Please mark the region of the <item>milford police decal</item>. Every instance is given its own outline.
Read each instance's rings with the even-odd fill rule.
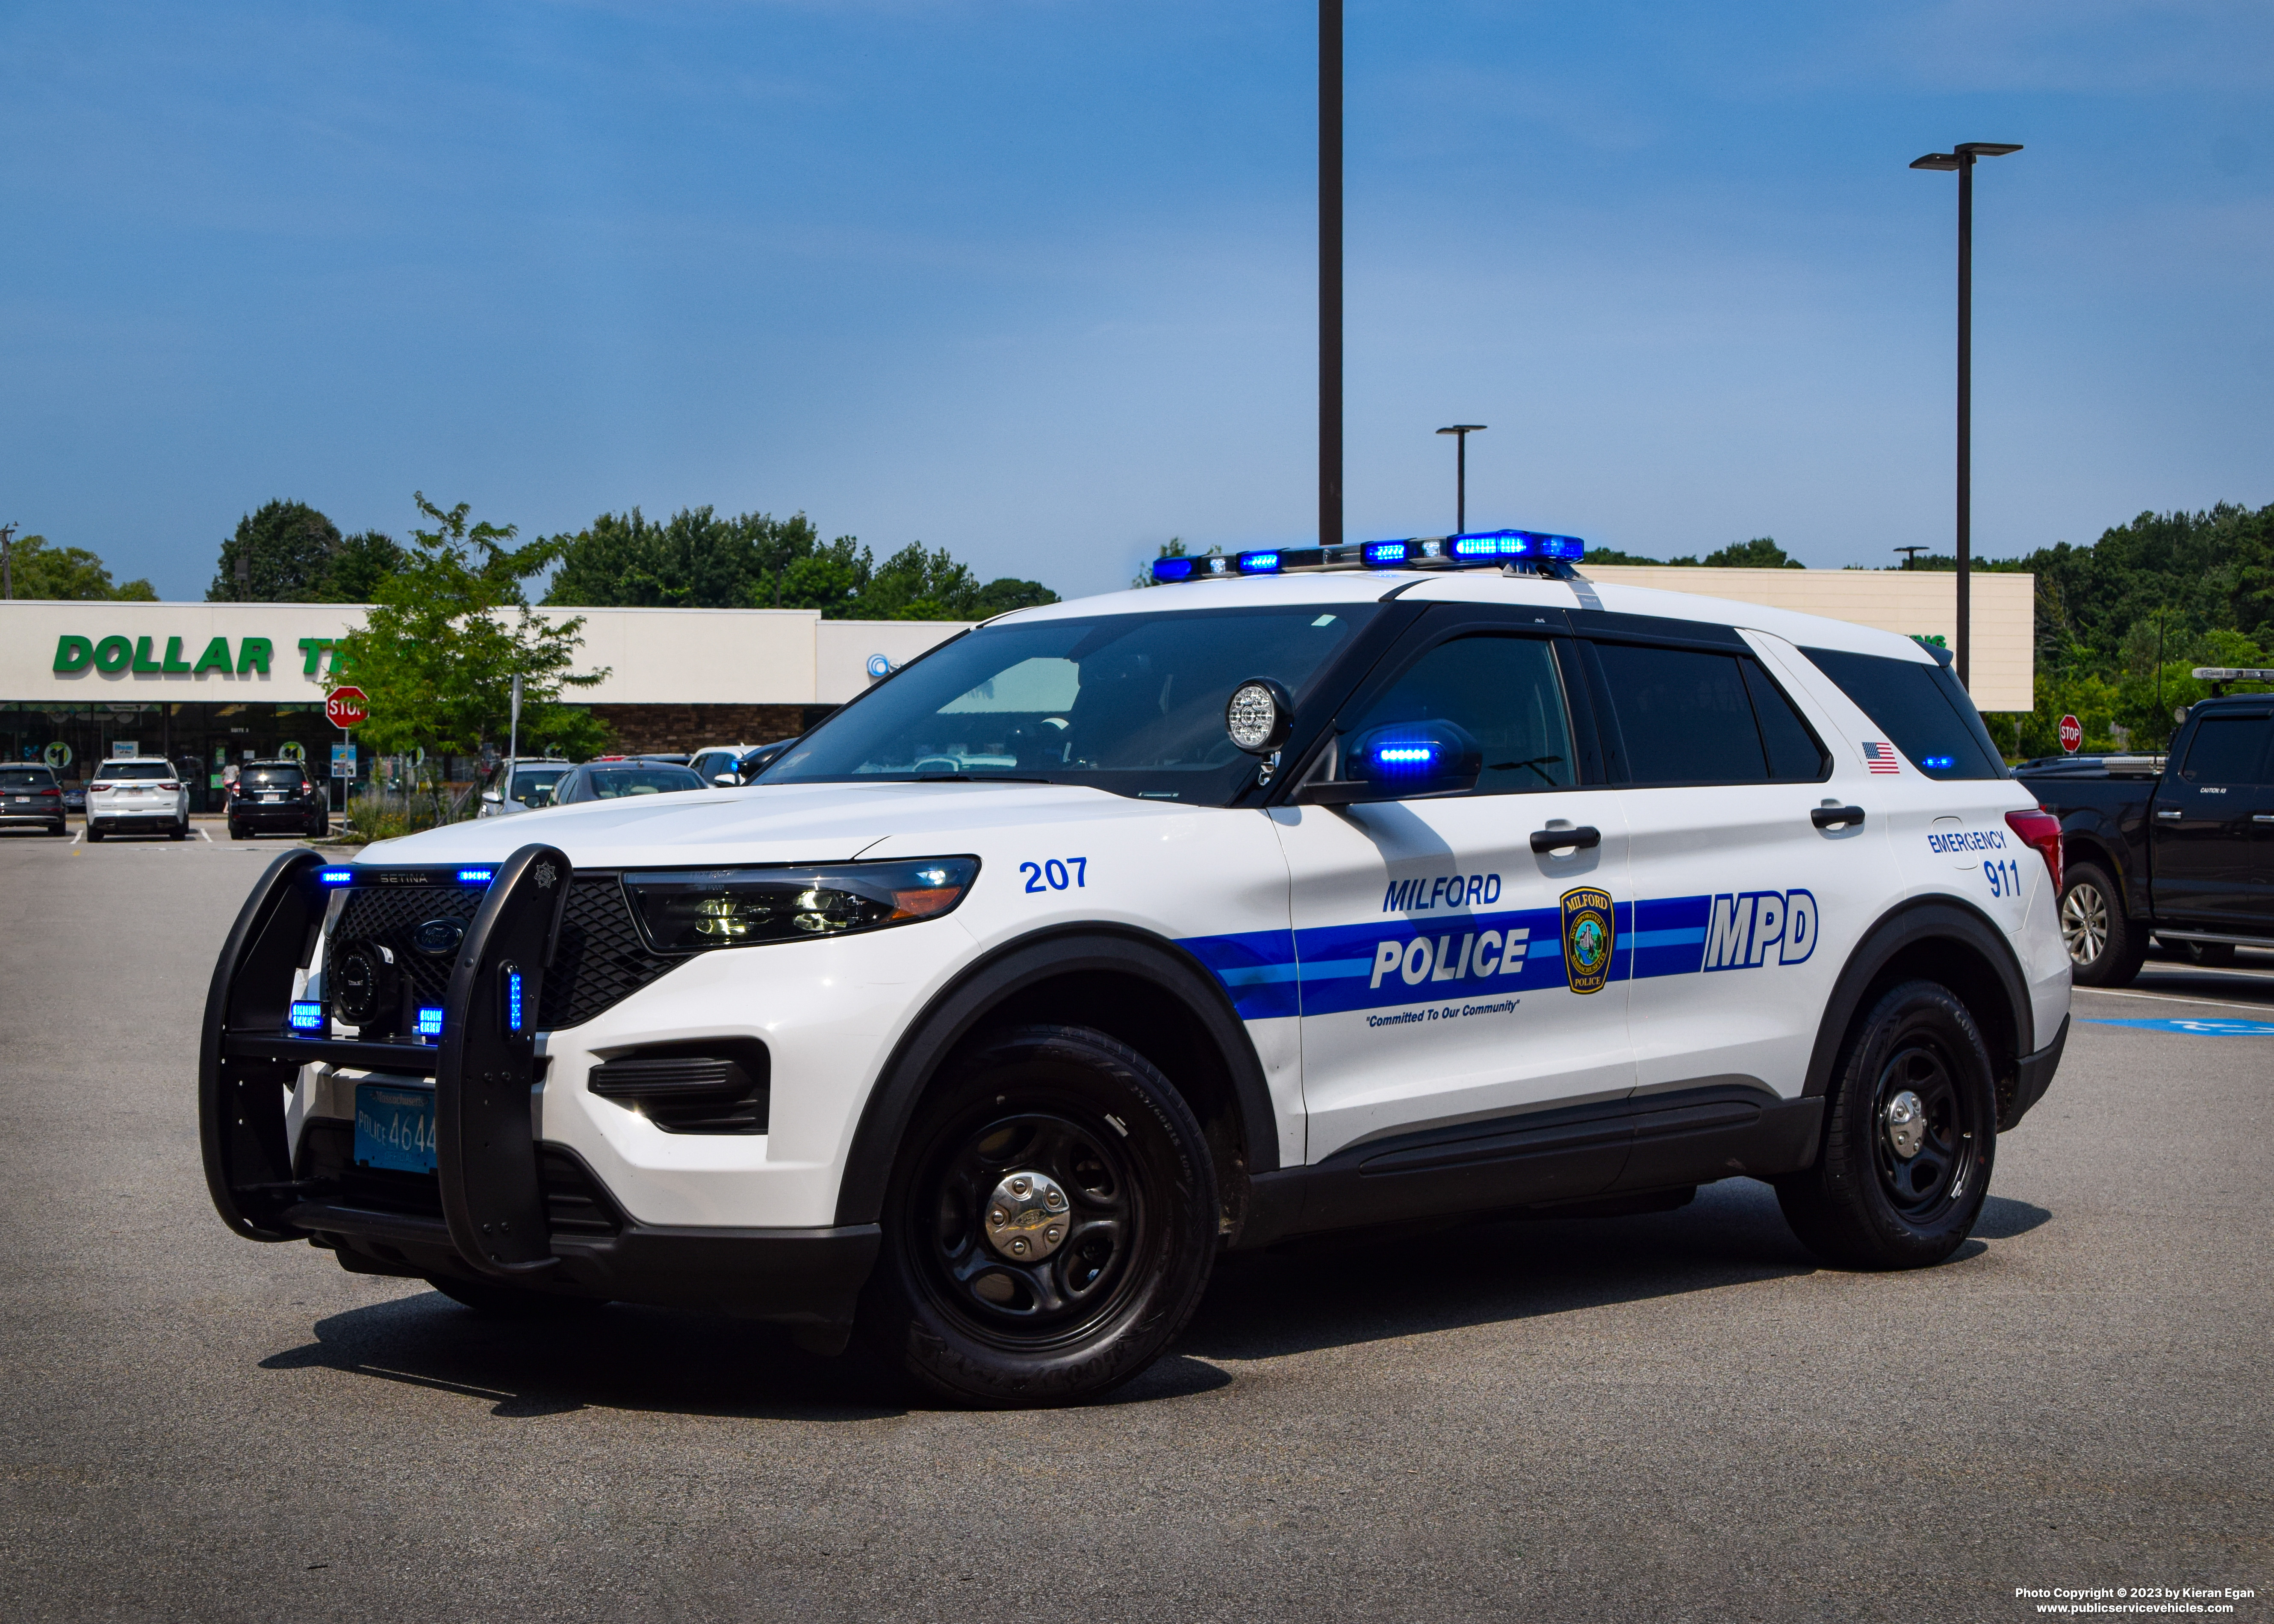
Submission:
[[[1569,987],[1575,993],[1590,994],[1601,990],[1609,978],[1615,940],[1613,902],[1608,892],[1597,889],[1582,888],[1565,892],[1561,898],[1563,965]]]

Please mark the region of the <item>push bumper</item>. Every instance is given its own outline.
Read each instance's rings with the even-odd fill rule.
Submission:
[[[2048,1046],[2018,1061],[2009,1102],[2002,1101],[1999,1125],[2000,1132],[2014,1127],[2047,1091],[2058,1068],[2070,1029],[2070,1017],[2065,1014],[2056,1036]]]
[[[705,1309],[793,1325],[809,1347],[840,1346],[880,1242],[876,1225],[809,1229],[731,1229],[644,1225],[611,1210],[594,1222],[590,1200],[562,1207],[561,1164],[606,1207],[606,1192],[568,1151],[535,1141],[529,1101],[538,1074],[531,1034],[516,1012],[538,1008],[572,870],[562,853],[531,844],[501,863],[466,933],[446,994],[440,1042],[372,1041],[291,1035],[287,1020],[297,972],[308,966],[328,898],[314,852],[282,853],[250,895],[217,963],[207,1004],[199,1071],[201,1138],[209,1192],[222,1219],[242,1237],[266,1241],[312,1238],[364,1273],[460,1275],[566,1295]],[[292,1166],[284,1103],[304,1065],[317,1063],[434,1079],[436,1175],[410,1176],[413,1199],[372,1199],[338,1164]]]

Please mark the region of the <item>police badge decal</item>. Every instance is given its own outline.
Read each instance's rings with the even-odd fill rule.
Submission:
[[[1615,939],[1613,901],[1608,892],[1598,889],[1582,888],[1565,892],[1561,898],[1562,916],[1562,957],[1568,986],[1577,994],[1590,994],[1601,990],[1609,978]]]

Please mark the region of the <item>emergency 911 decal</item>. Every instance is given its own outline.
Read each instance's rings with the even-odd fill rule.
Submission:
[[[1622,903],[1591,887],[1569,892],[1555,907],[1500,911],[1480,909],[1435,922],[1392,918],[1359,924],[1189,938],[1181,944],[1218,978],[1243,1019],[1321,1015],[1511,993],[1592,992],[1616,981],[1716,972],[1770,972],[1811,958],[1820,929],[1816,898],[1806,890],[1745,891]]]

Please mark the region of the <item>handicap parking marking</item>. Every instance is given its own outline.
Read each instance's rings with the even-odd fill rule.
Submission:
[[[2274,1022],[2213,1019],[2105,1019],[2087,1018],[2087,1024],[2104,1025],[2144,1030],[2202,1035],[2274,1037]]]

